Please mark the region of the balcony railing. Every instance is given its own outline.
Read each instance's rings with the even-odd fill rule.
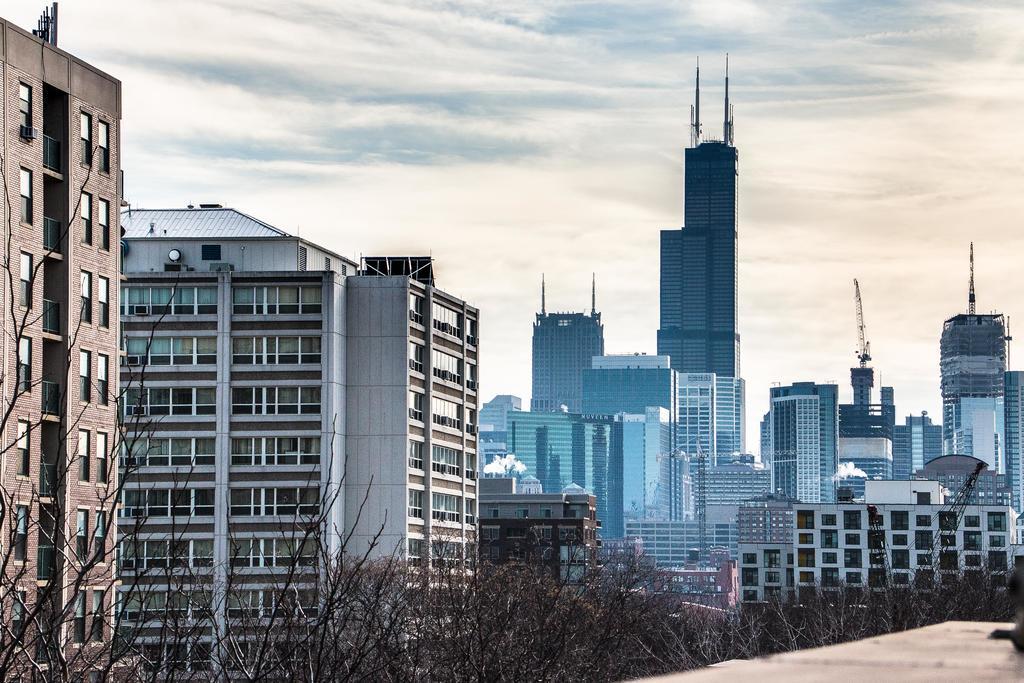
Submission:
[[[56,556],[55,547],[51,545],[39,545],[37,551],[37,579],[42,580],[48,580],[53,576],[56,563]]]
[[[61,152],[59,140],[43,135],[43,165],[49,169],[57,172],[61,172]]]
[[[40,474],[39,495],[47,497],[55,495],[58,491],[57,482],[57,463],[49,463],[45,461],[41,463]]]
[[[44,217],[43,244],[44,248],[57,253],[61,253],[61,226],[60,221],[49,217]]]
[[[53,334],[61,334],[60,317],[60,310],[59,303],[51,300],[44,299],[43,303],[42,324],[42,331]]]
[[[60,385],[56,382],[42,381],[42,413],[45,415],[60,415]]]

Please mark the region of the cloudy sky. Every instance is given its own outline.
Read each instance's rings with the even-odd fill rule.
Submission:
[[[440,286],[482,308],[483,392],[529,395],[531,325],[542,271],[547,276],[549,309],[578,310],[588,305],[590,274],[596,272],[608,352],[655,351],[659,229],[681,226],[683,168],[695,58],[701,55],[706,130],[720,136],[721,73],[728,50],[740,162],[740,304],[743,373],[748,381],[748,449],[757,449],[757,426],[771,382],[838,380],[846,393],[855,344],[852,278],[861,279],[870,341],[884,383],[895,385],[899,413],[938,412],[938,337],[943,319],[966,307],[968,242],[976,242],[979,309],[1016,314],[1020,308],[1024,161],[1024,11],[1017,2],[723,0],[602,2],[443,0],[178,0],[62,1],[60,45],[122,79],[124,90],[123,158],[127,198],[138,207],[168,207],[208,201],[230,205],[349,255],[432,253]],[[30,28],[42,3],[4,0],[3,16]]]

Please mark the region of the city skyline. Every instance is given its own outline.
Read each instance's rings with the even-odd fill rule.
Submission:
[[[549,310],[586,310],[590,272],[596,270],[608,352],[654,351],[657,325],[657,243],[659,231],[682,226],[682,150],[686,145],[693,58],[703,55],[706,122],[718,121],[725,51],[731,52],[731,89],[744,165],[740,178],[740,332],[746,341],[747,429],[764,413],[771,382],[835,381],[845,402],[856,341],[850,279],[860,277],[879,383],[897,387],[897,415],[939,414],[938,338],[943,320],[966,309],[967,243],[976,242],[979,311],[998,310],[1016,319],[1011,253],[1020,246],[1011,221],[1020,208],[1011,183],[1020,133],[1012,127],[1020,46],[1011,29],[1021,14],[1009,6],[834,5],[820,12],[796,2],[770,13],[744,1],[675,11],[655,3],[583,9],[539,2],[510,16],[484,5],[405,7],[364,2],[336,11],[301,2],[288,14],[268,4],[183,3],[174,17],[160,17],[157,3],[62,5],[62,46],[123,77],[127,118],[123,139],[127,197],[135,206],[160,207],[214,200],[260,216],[347,255],[431,249],[442,266],[441,281],[482,308],[484,397],[506,392],[529,398],[530,324],[537,307],[540,272],[547,273]],[[113,22],[143,39],[109,44],[98,27]],[[6,16],[33,26],[38,7],[6,3]],[[300,50],[309,40],[323,43],[314,55]],[[186,106],[161,107],[168,97]]]

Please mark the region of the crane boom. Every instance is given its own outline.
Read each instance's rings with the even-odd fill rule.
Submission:
[[[866,335],[861,294],[858,280],[854,278],[856,314],[858,333],[858,346],[857,355],[859,362],[861,368],[866,367],[871,358],[870,349],[870,343],[866,339]]]

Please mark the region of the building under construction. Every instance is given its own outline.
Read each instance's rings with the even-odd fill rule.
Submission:
[[[943,407],[943,454],[971,455],[985,461],[989,466],[1002,471],[1004,382],[1007,365],[1007,335],[1004,315],[997,313],[977,314],[975,308],[972,246],[968,312],[956,315],[945,321],[940,339],[940,366]]]

